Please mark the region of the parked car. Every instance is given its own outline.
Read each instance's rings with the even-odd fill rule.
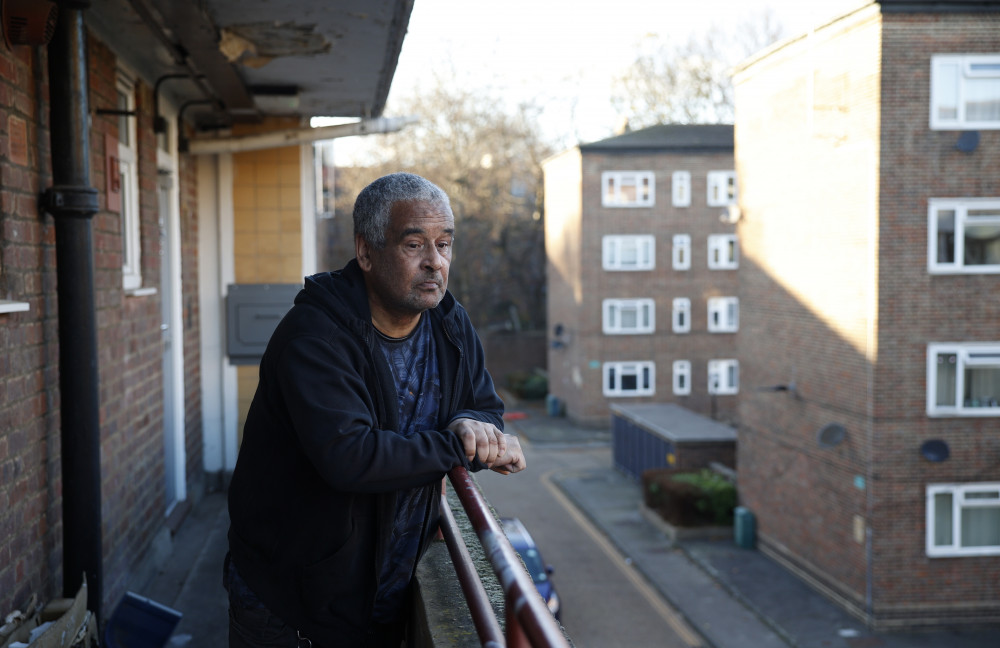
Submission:
[[[551,565],[546,565],[533,539],[522,522],[517,518],[501,518],[503,529],[511,544],[521,557],[537,589],[555,618],[559,621],[561,612],[561,602],[550,577],[554,571]]]

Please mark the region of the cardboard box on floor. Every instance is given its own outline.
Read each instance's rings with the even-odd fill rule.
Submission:
[[[91,611],[87,610],[87,587],[85,577],[83,584],[74,598],[55,599],[47,604],[39,611],[34,611],[34,596],[29,606],[29,612],[8,615],[9,621],[0,628],[0,648],[14,648],[24,646],[32,648],[90,648],[98,646],[98,637],[95,618]]]

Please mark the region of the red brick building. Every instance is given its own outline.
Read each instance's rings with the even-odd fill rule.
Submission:
[[[756,516],[759,546],[875,628],[1000,622],[1000,178],[1000,2],[870,2],[801,36],[779,43],[746,62],[736,73],[736,170],[741,184],[739,234],[742,253],[740,270],[741,330],[737,337],[742,376],[738,454],[740,497]]]
[[[302,0],[277,5],[220,0],[38,2],[5,4],[0,61],[0,618],[29,604],[76,593],[86,573],[92,610],[106,615],[127,589],[138,589],[170,551],[172,530],[205,491],[223,487],[237,453],[240,380],[227,348],[226,295],[236,283],[295,283],[316,269],[314,176],[309,115],[376,118],[384,107],[413,1],[388,0],[331,10],[327,3]],[[288,17],[313,12],[310,26],[291,25]],[[8,13],[24,10],[23,23],[6,20]],[[364,125],[377,131],[383,123],[373,118]]]
[[[611,403],[671,402],[720,420],[734,419],[740,382],[735,336],[740,327],[740,306],[736,291],[740,253],[729,211],[736,198],[731,125],[667,125],[642,129],[568,150],[544,162],[549,342],[548,358],[549,392],[563,404],[568,417],[583,422],[607,422]]]

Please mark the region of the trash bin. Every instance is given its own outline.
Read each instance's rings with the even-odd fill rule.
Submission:
[[[106,648],[162,648],[167,642],[182,617],[180,612],[129,591],[125,595],[113,613],[104,631],[104,644]]]
[[[752,512],[747,508],[743,506],[737,506],[734,510],[734,540],[737,546],[747,549],[752,549],[755,545],[755,518]]]
[[[547,414],[552,417],[557,417],[562,415],[562,403],[559,398],[551,394],[546,394],[546,404]]]

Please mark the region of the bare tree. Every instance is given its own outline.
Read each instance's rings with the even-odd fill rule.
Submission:
[[[638,42],[636,60],[614,79],[611,101],[613,106],[628,123],[630,128],[643,127],[663,123],[732,123],[734,116],[730,68],[743,59],[782,37],[783,29],[772,12],[768,11],[741,23],[730,34],[715,26],[701,37],[693,37],[683,44],[675,46],[652,33]]]
[[[508,105],[502,93],[439,77],[431,87],[421,88],[421,93],[391,102],[391,113],[417,116],[420,122],[398,133],[377,136],[365,168],[339,169],[337,213],[349,217],[357,191],[380,174],[407,170],[432,180],[449,194],[456,220],[455,257],[451,268],[450,289],[467,308],[478,327],[545,328],[545,265],[541,161],[553,150],[543,139],[537,125],[538,107],[528,104]]]

